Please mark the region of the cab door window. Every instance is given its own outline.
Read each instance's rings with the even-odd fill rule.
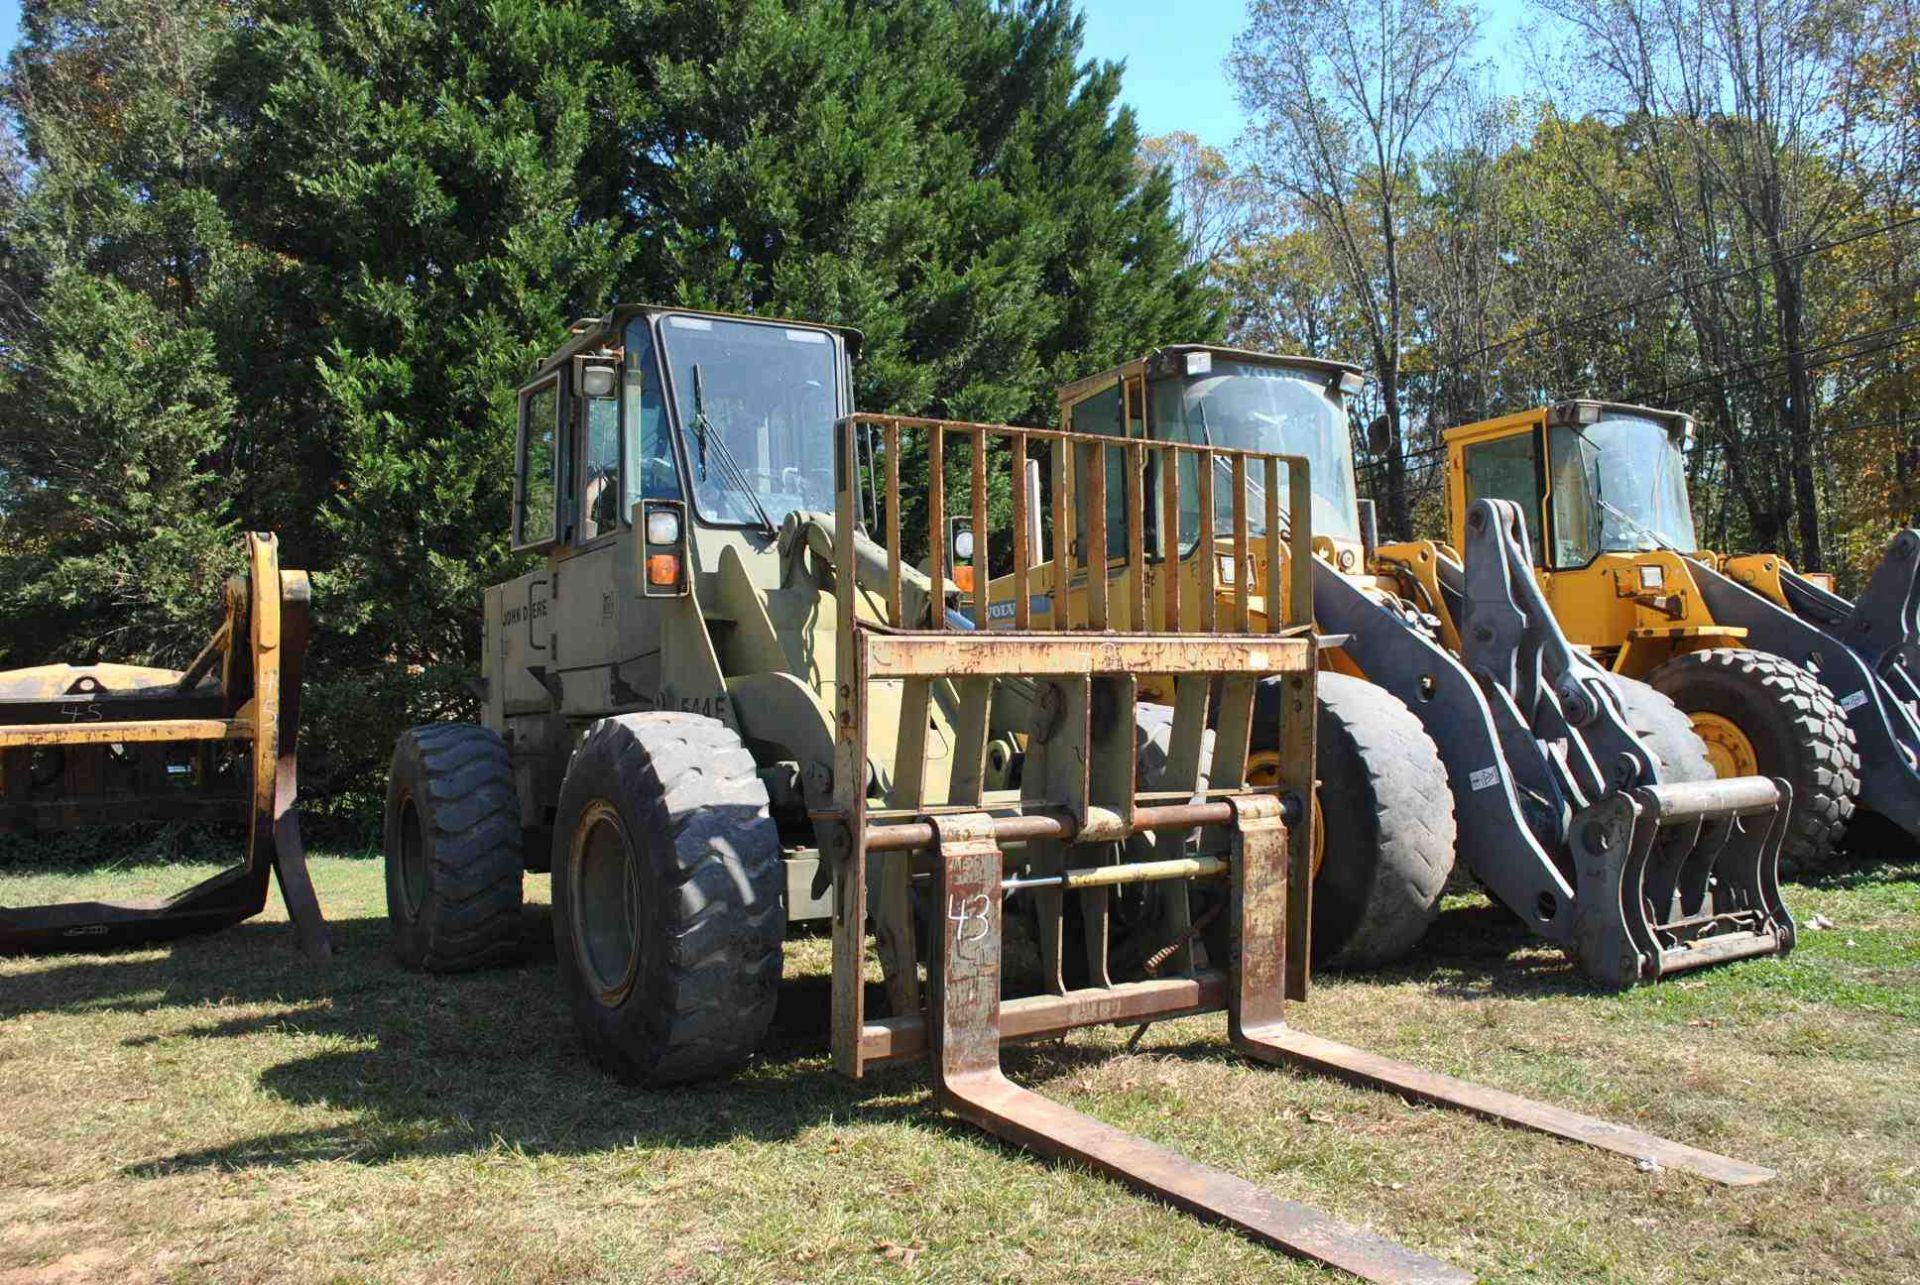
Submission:
[[[619,406],[617,396],[584,397],[584,456],[581,473],[583,489],[579,538],[583,543],[613,532],[619,525],[621,509]]]
[[[557,373],[520,394],[515,508],[513,526],[514,548],[535,548],[553,543],[559,536],[558,498],[561,493],[561,402]]]
[[[1466,501],[1469,506],[1478,499],[1485,498],[1508,500],[1518,505],[1523,515],[1534,561],[1538,566],[1544,553],[1540,525],[1541,497],[1534,434],[1530,431],[1467,446],[1463,452]]]

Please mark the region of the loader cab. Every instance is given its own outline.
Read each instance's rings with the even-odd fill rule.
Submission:
[[[1685,451],[1693,440],[1694,424],[1689,416],[1628,405],[1581,400],[1561,403],[1450,430],[1445,437],[1449,457],[1450,523],[1454,547],[1463,547],[1466,511],[1477,498],[1507,499],[1517,504],[1525,515],[1536,567],[1550,572],[1584,569],[1604,555],[1662,551],[1690,554],[1699,550],[1686,487]]]
[[[1351,567],[1361,560],[1362,529],[1349,426],[1348,401],[1363,385],[1363,375],[1355,365],[1315,358],[1273,355],[1206,345],[1176,345],[1066,386],[1060,391],[1061,427],[1077,432],[1300,455],[1309,459],[1312,529],[1316,544]],[[1228,476],[1214,478],[1214,516],[1203,524],[1194,456],[1185,456],[1180,464],[1178,541],[1167,541],[1162,506],[1150,502],[1139,517],[1146,525],[1144,546],[1164,558],[1171,542],[1182,562],[1191,561],[1205,526],[1210,537],[1229,530],[1231,507]],[[1122,456],[1109,453],[1106,526],[1109,558],[1123,556],[1133,515],[1127,511]],[[1253,535],[1263,534],[1258,517],[1264,510],[1264,496],[1255,494]],[[1216,584],[1232,585],[1236,568],[1222,564]],[[1160,495],[1160,478],[1145,478],[1146,494]]]
[[[541,363],[519,394],[512,547],[562,560],[631,526],[636,506],[651,500],[681,507],[691,528],[712,532],[711,552],[742,531],[768,542],[791,511],[831,509],[833,502],[833,423],[852,410],[850,363],[858,333],[829,326],[630,305],[599,319],[576,323],[567,342]]]
[[[738,605],[778,586],[783,568],[776,548],[780,526],[791,512],[834,508],[834,423],[852,410],[850,363],[859,335],[832,326],[629,304],[571,326],[566,340],[538,364],[518,394],[510,545],[516,553],[541,555],[531,569],[486,590],[483,718],[511,744],[523,813],[536,828],[552,810],[566,757],[584,726],[610,713],[672,709],[735,722],[712,621],[732,621]]]
[[[1525,517],[1534,566],[1549,603],[1568,638],[1622,672],[1641,673],[1669,658],[1682,639],[1704,640],[1713,632],[1686,560],[1700,549],[1688,499],[1685,453],[1695,432],[1690,416],[1642,407],[1582,399],[1567,401],[1448,430],[1448,519],[1455,547],[1464,547],[1466,514],[1476,499],[1491,498],[1515,502]]]

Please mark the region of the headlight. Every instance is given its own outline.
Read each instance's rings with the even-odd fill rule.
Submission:
[[[1225,585],[1232,585],[1237,583],[1237,565],[1234,558],[1224,556],[1217,559],[1217,575],[1219,583]]]
[[[616,370],[611,364],[583,364],[580,375],[581,393],[588,398],[600,399],[612,396],[616,382]]]
[[[1664,568],[1656,564],[1643,564],[1638,568],[1640,588],[1650,590],[1656,590],[1664,587]]]
[[[649,512],[646,518],[646,539],[649,544],[660,545],[675,545],[680,539],[680,522],[678,514],[671,510],[657,509]]]
[[[972,561],[975,549],[974,533],[969,529],[956,532],[953,541],[953,550],[956,560],[963,562]]]

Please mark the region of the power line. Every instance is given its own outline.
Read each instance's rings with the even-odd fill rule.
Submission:
[[[1533,329],[1462,354],[1453,360],[1462,364],[1495,351],[1563,330],[1568,330],[1594,320],[1675,297],[1690,289],[1744,276],[1771,266],[1770,261],[1722,271],[1684,284],[1578,315],[1566,322],[1540,325]],[[1885,235],[1920,222],[1920,214],[1821,243],[1804,245],[1783,255],[1788,261],[1804,258],[1875,236]],[[1696,269],[1682,269],[1679,274],[1683,279],[1692,275]],[[1590,279],[1581,285],[1588,288],[1599,283]]]
[[[1868,348],[1808,362],[1809,371],[1873,356],[1898,346],[1899,337],[1920,327],[1920,320],[1862,332],[1809,347],[1802,352],[1811,354],[1883,337],[1885,341]],[[1787,356],[1783,353],[1773,357],[1726,367],[1662,389],[1663,401],[1679,390],[1723,380],[1730,374],[1759,371],[1784,362]],[[1403,462],[1423,461],[1443,454],[1448,449],[1443,441],[1400,454]],[[1360,463],[1371,481],[1387,463],[1387,456],[1377,456]],[[1725,385],[1730,389],[1748,388],[1761,384],[1764,380],[1750,376]],[[1650,392],[1637,390],[1622,400],[1643,405]]]

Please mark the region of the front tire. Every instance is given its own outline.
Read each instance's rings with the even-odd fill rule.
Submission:
[[[400,735],[391,762],[383,831],[388,907],[395,955],[405,967],[433,972],[465,971],[515,960],[522,951],[522,861],[520,809],[506,746],[498,734],[477,725],[448,723],[416,727]]]
[[[1430,926],[1454,859],[1456,836],[1452,797],[1441,755],[1415,715],[1386,689],[1349,675],[1323,672],[1317,677],[1317,793],[1323,851],[1314,882],[1312,940],[1314,965],[1339,971],[1381,967],[1410,953]],[[1279,679],[1262,682],[1255,706],[1255,750],[1271,750],[1275,744]]]
[[[1783,658],[1751,650],[1726,648],[1687,653],[1667,661],[1649,674],[1649,682],[1687,714],[1707,745],[1718,775],[1752,773],[1785,779],[1792,788],[1792,806],[1779,863],[1784,873],[1817,871],[1833,865],[1835,847],[1854,811],[1859,784],[1859,759],[1852,731],[1831,692],[1808,670]]]
[[[730,727],[693,713],[655,712],[604,718],[590,728],[566,771],[554,831],[552,919],[561,989],[591,1059],[628,1083],[662,1085],[720,1077],[739,1070],[759,1048],[773,1016],[780,977],[785,926],[783,850],[754,761]]]
[[[1667,696],[1647,683],[1615,674],[1610,679],[1628,725],[1656,760],[1662,783],[1695,782],[1716,779],[1716,770],[1705,744],[1695,730],[1691,719]]]

